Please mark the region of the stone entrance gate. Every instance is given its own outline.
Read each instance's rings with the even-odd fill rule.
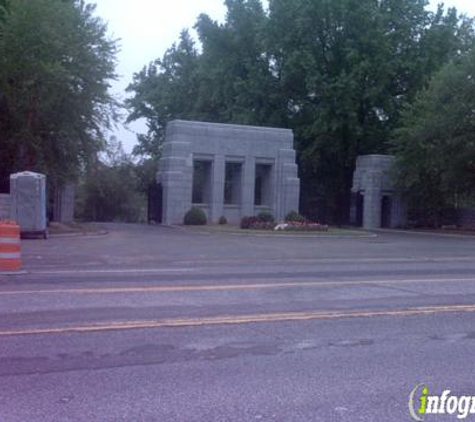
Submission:
[[[384,227],[390,228],[405,227],[407,219],[407,208],[404,199],[403,192],[395,187],[394,167],[395,163],[395,157],[384,155],[366,155],[357,157],[356,168],[353,179],[352,198],[351,219],[354,224],[370,229]]]
[[[240,218],[246,215],[255,215],[261,211],[271,211],[277,220],[282,220],[287,213],[292,210],[298,211],[300,187],[293,145],[293,134],[291,130],[237,125],[215,124],[192,121],[175,120],[168,124],[156,181],[163,187],[162,220],[163,224],[182,224],[185,214],[193,204],[203,209],[209,222],[216,223],[222,215],[230,222],[239,222]]]

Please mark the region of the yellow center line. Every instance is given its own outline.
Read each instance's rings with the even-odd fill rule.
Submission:
[[[33,294],[82,294],[86,295],[103,294],[138,293],[148,292],[153,293],[181,292],[222,291],[264,289],[271,289],[293,287],[318,288],[336,286],[389,285],[396,284],[429,283],[468,282],[475,282],[475,278],[444,278],[436,279],[432,278],[424,279],[400,279],[378,280],[366,280],[344,281],[284,282],[237,284],[209,285],[149,286],[139,287],[122,287],[100,288],[78,288],[64,289],[0,291],[0,296],[24,295]]]
[[[372,310],[354,311],[316,312],[301,312],[279,313],[260,314],[229,316],[202,317],[196,318],[181,318],[150,320],[126,321],[118,321],[70,326],[12,329],[0,329],[0,336],[10,336],[44,334],[85,333],[139,329],[153,329],[169,327],[186,327],[216,325],[232,325],[256,323],[270,323],[277,322],[333,319],[348,318],[362,318],[388,316],[412,316],[454,312],[475,312],[475,304],[461,305],[419,307],[404,309],[370,311]]]

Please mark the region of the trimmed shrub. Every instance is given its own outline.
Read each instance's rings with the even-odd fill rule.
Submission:
[[[257,217],[260,222],[273,224],[275,220],[273,215],[269,212],[265,211],[263,211],[259,213]]]
[[[227,224],[227,220],[225,216],[221,216],[218,221],[219,224],[221,225],[225,225]]]
[[[300,214],[294,210],[291,210],[285,217],[285,222],[290,223],[296,222],[303,223],[306,221],[305,217],[304,217]]]
[[[185,215],[184,220],[184,225],[206,225],[207,221],[206,215],[202,209],[198,207],[193,206]]]

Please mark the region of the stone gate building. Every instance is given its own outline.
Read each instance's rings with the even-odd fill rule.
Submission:
[[[371,229],[383,227],[388,228],[392,228],[405,227],[407,220],[407,205],[402,191],[396,188],[395,183],[395,157],[386,155],[366,155],[357,157],[356,167],[353,178],[351,217],[351,222],[364,228]]]
[[[168,124],[157,176],[157,181],[161,187],[162,192],[158,200],[161,204],[159,222],[166,224],[182,224],[185,213],[194,205],[204,210],[209,222],[216,223],[222,215],[230,222],[237,223],[244,216],[255,215],[262,211],[270,211],[277,220],[282,220],[290,210],[298,211],[300,188],[300,183],[297,173],[296,157],[293,147],[293,134],[291,130],[272,128],[175,120]]]

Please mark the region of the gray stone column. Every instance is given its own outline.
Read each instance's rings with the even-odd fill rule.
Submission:
[[[212,186],[210,211],[209,222],[217,223],[219,219],[224,213],[224,195],[225,173],[225,159],[223,155],[215,155],[214,160],[212,164],[212,179],[211,186]]]
[[[363,227],[367,229],[381,228],[381,202],[382,198],[381,193],[381,189],[377,188],[366,188],[364,192],[364,210]]]
[[[255,158],[251,156],[247,156],[243,167],[244,174],[243,175],[242,200],[241,217],[246,216],[250,216],[254,215],[254,206],[255,184],[255,171],[256,163]]]
[[[298,168],[296,164],[296,155],[294,149],[281,149],[279,152],[279,173],[277,180],[278,192],[277,190],[275,209],[275,218],[279,221],[283,221],[287,213],[291,211],[299,211],[300,181],[298,178]]]
[[[283,206],[280,217],[282,221],[290,211],[294,211],[299,212],[300,190],[300,179],[295,174],[295,177],[289,177],[286,179],[285,190],[285,197],[283,202]],[[296,173],[297,166],[298,165],[294,164],[295,172]]]
[[[185,214],[191,206],[193,162],[190,152],[190,142],[183,142],[175,141],[165,143],[162,150],[163,156],[160,162],[160,179],[163,189],[163,224],[183,224],[183,219]]]

